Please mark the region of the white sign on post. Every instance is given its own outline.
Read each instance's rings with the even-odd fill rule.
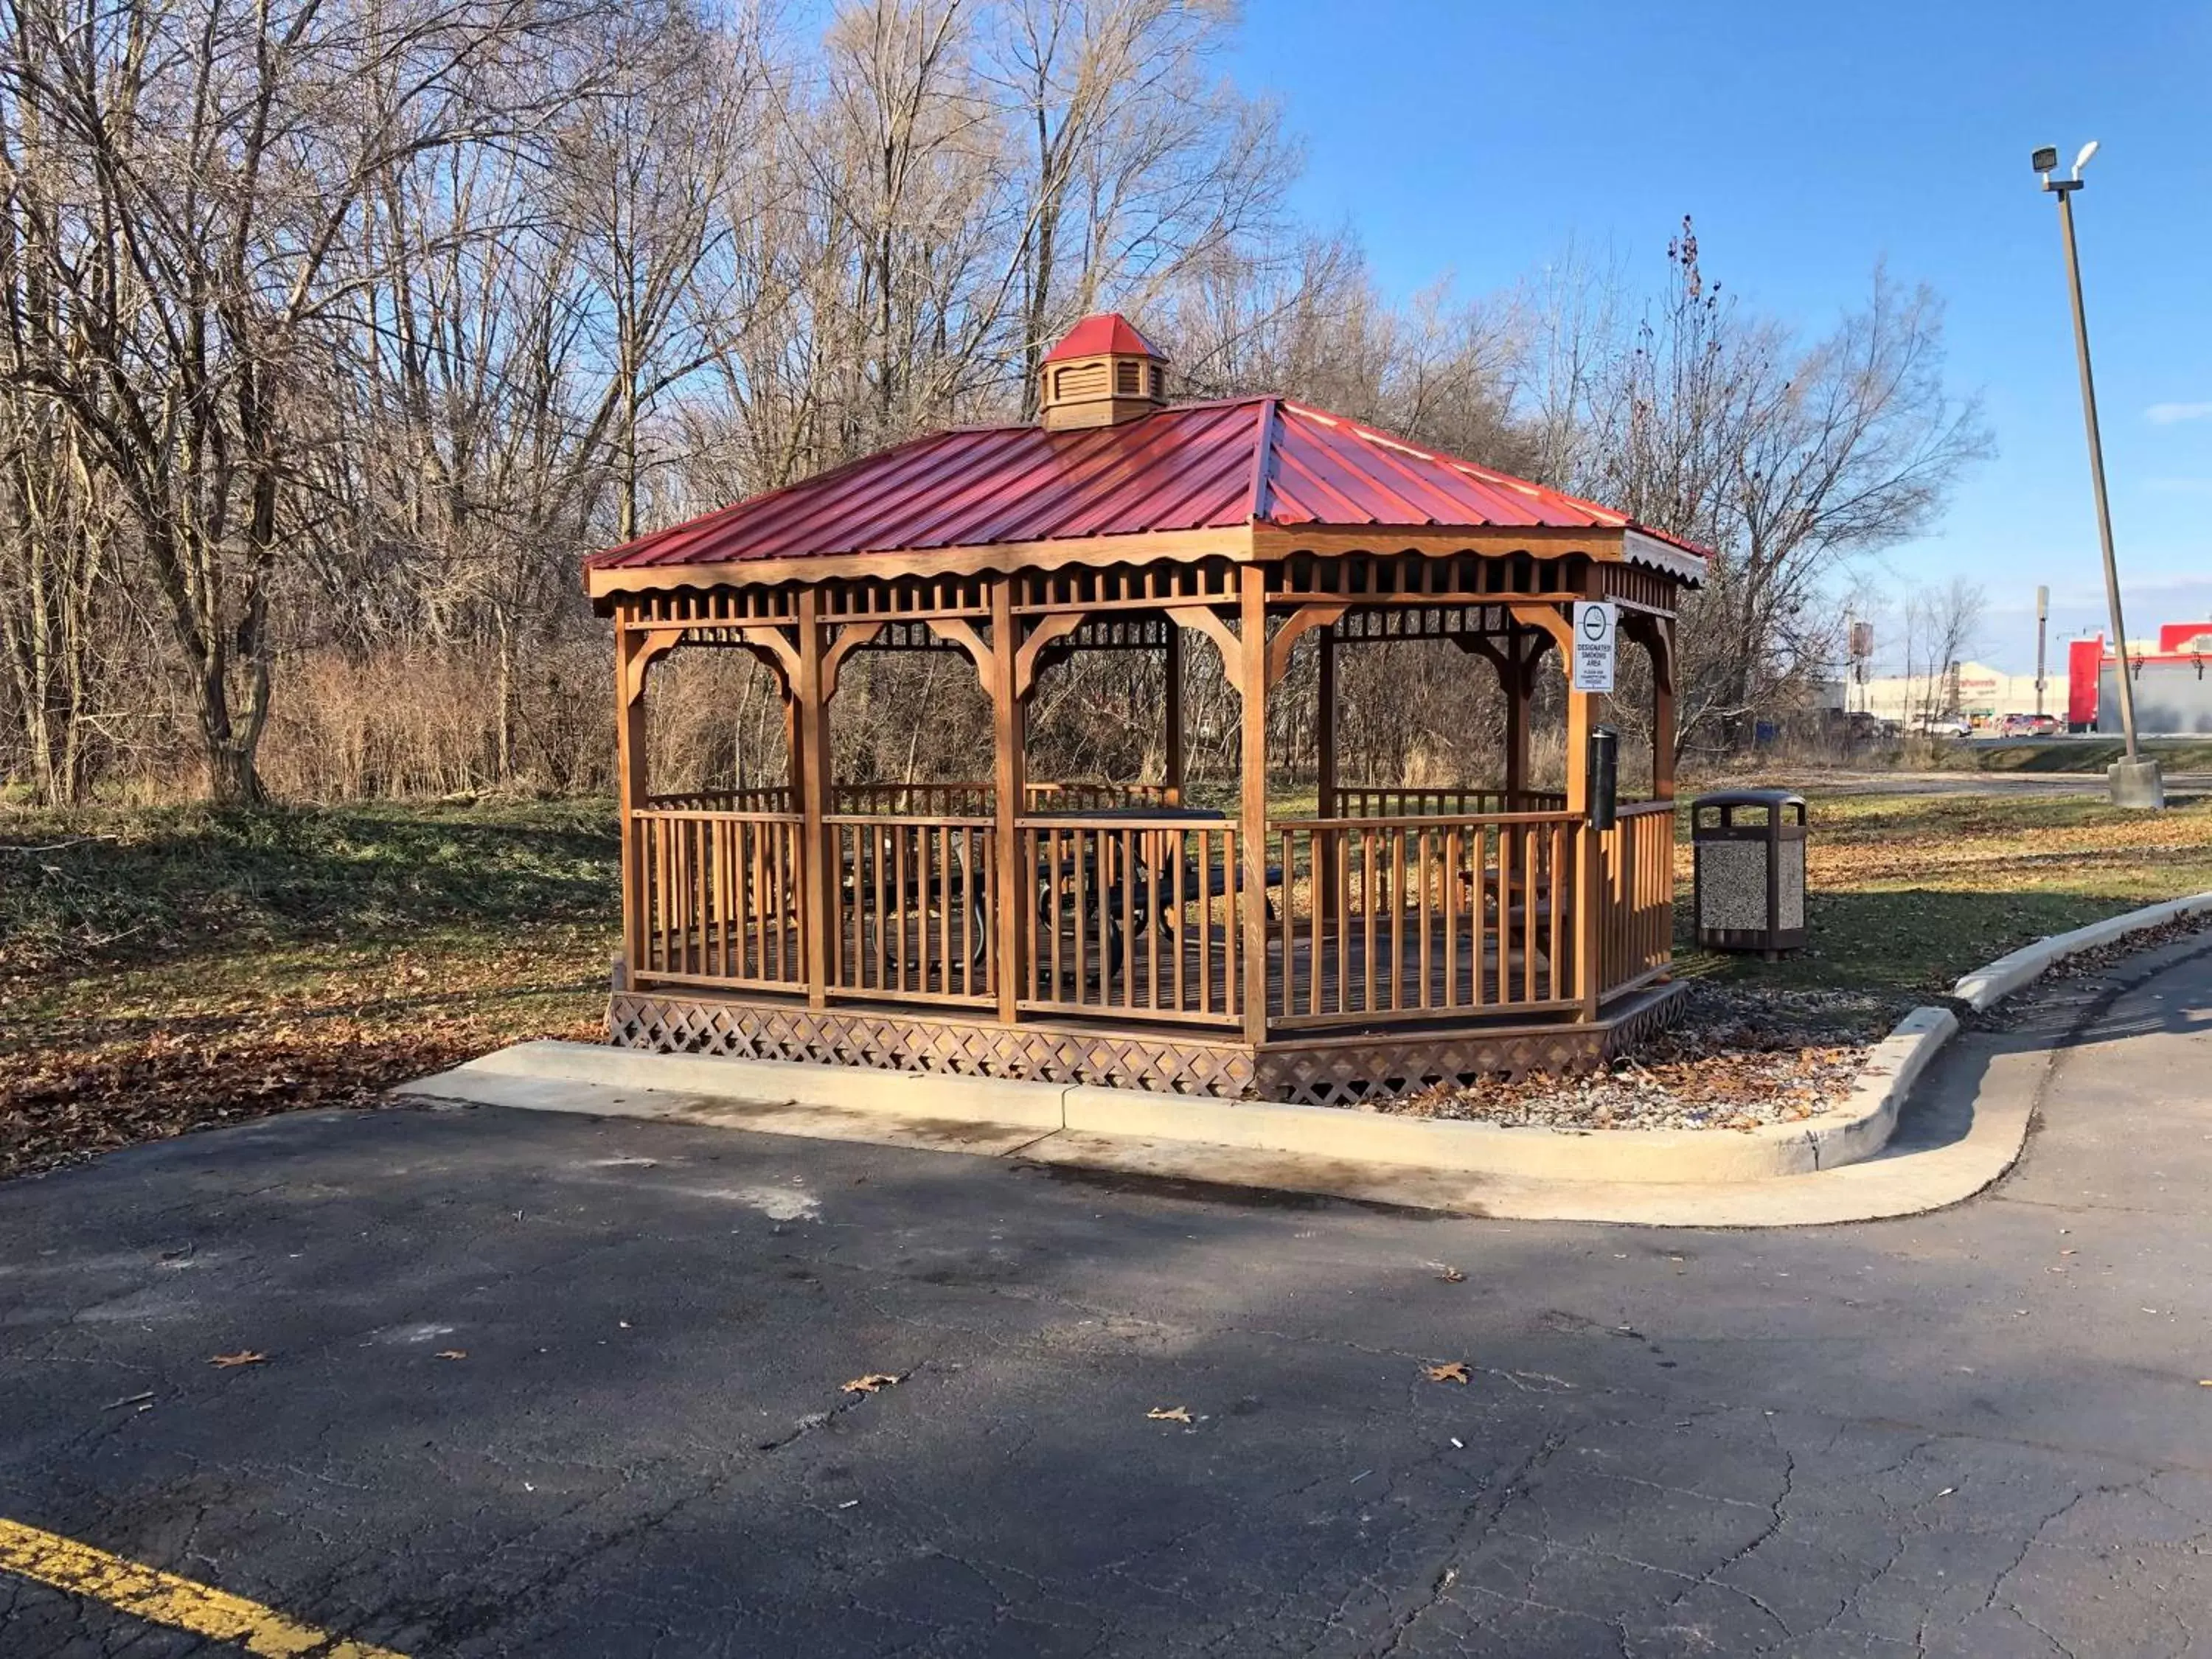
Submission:
[[[1616,606],[1608,601],[1577,601],[1573,607],[1574,649],[1572,661],[1571,687],[1575,691],[1607,693],[1614,690],[1616,655]]]

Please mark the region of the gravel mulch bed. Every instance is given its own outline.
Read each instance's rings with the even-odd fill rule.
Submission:
[[[1538,1075],[1426,1093],[1380,1104],[1376,1109],[1400,1115],[1568,1130],[1745,1129],[1808,1119],[1832,1108],[1848,1094],[1867,1053],[1904,1011],[1889,1000],[1853,993],[1778,990],[1691,981],[1679,1023],[1598,1073],[1563,1079]]]
[[[1561,1079],[1542,1074],[1422,1094],[1377,1103],[1372,1109],[1396,1115],[1565,1130],[1747,1129],[1808,1119],[1836,1107],[1847,1096],[1869,1050],[1915,1001],[1941,1002],[1936,996],[1901,1001],[1854,993],[1779,990],[1691,981],[1679,1023],[1598,1073]],[[2197,918],[2177,921],[2076,955],[2056,965],[2039,984],[2061,983],[2094,975],[2130,957],[2195,936],[2212,939],[2212,924]],[[1978,1026],[2002,1026],[2018,998],[1971,1020]]]

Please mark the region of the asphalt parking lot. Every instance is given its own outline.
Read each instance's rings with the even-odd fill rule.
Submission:
[[[427,1655],[1649,1654],[2212,1654],[2212,954],[2078,993],[2027,1161],[1993,1194],[1914,1220],[1763,1234],[1505,1223],[1098,1179],[948,1154],[476,1109],[295,1116],[138,1149],[0,1192],[0,1516],[264,1604],[331,1636]],[[0,1652],[179,1656],[239,1650],[27,1577],[0,1573]]]

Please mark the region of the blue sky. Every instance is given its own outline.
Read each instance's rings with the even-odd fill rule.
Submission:
[[[2212,5],[2151,0],[2075,7],[1968,0],[1830,6],[1526,0],[1511,6],[1447,0],[1250,0],[1231,74],[1249,91],[1273,93],[1307,147],[1308,166],[1291,204],[1304,218],[1355,231],[1383,283],[1401,295],[1448,274],[1468,295],[1507,286],[1570,244],[1625,257],[1658,280],[1667,240],[1686,211],[1695,216],[1705,269],[1759,307],[1818,330],[1863,294],[1878,258],[1901,280],[1929,282],[1947,299],[1952,381],[1982,394],[1999,453],[1967,478],[1937,536],[1887,556],[1900,580],[1968,576],[1989,592],[1981,653],[2001,665],[2032,665],[2033,586],[2053,588],[2053,641],[2103,622],[2103,599],[2056,214],[2027,163],[2036,144],[2102,143],[2075,204],[2129,632],[2212,612]]]

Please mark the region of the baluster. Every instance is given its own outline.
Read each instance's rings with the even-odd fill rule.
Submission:
[[[1495,902],[1496,981],[1498,1001],[1508,1004],[1515,1000],[1510,962],[1512,945],[1511,907],[1518,848],[1516,844],[1523,831],[1521,825],[1499,825],[1496,831],[1498,854]]]
[[[1388,981],[1391,1010],[1401,1008],[1405,979],[1409,967],[1403,938],[1406,912],[1404,884],[1407,830],[1401,825],[1390,831],[1389,896],[1391,921],[1389,939],[1390,962]]]
[[[763,845],[779,827],[762,823],[749,823],[742,845],[744,849],[749,879],[744,890],[745,933],[740,941],[741,971],[748,976],[765,980],[777,976],[769,966],[768,926],[772,916],[764,875]]]
[[[1338,831],[1316,828],[1308,836],[1309,947],[1308,951],[1306,1012],[1310,1017],[1321,1013],[1322,984],[1324,957],[1323,943],[1323,858],[1334,859],[1334,845]]]
[[[1416,864],[1419,883],[1418,903],[1419,935],[1419,1008],[1425,1010],[1432,1006],[1431,982],[1431,833],[1425,829],[1421,830],[1416,845]]]
[[[1056,1001],[1063,1000],[1064,967],[1061,933],[1061,830],[1056,827],[1047,832],[1048,848],[1046,901],[1042,919],[1049,930],[1052,977],[1047,1000]]]
[[[655,966],[662,972],[672,971],[669,954],[668,929],[668,826],[666,818],[656,817],[651,821],[652,866],[652,926],[648,950]]]
[[[1550,883],[1548,966],[1549,969],[1549,995],[1555,1000],[1561,996],[1561,957],[1567,895],[1579,891],[1579,873],[1566,867],[1578,854],[1579,839],[1570,844],[1561,826],[1554,823],[1548,830]],[[1531,952],[1529,998],[1534,1000],[1534,957]],[[1535,914],[1532,906],[1531,924],[1533,929]]]
[[[1243,901],[1238,884],[1238,850],[1236,846],[1237,831],[1224,829],[1221,833],[1224,977],[1222,1006],[1224,1014],[1234,1015],[1242,1012],[1242,989],[1238,963],[1242,931],[1239,918],[1239,907]]]
[[[1147,831],[1145,835],[1146,859],[1142,872],[1146,887],[1144,911],[1146,946],[1146,969],[1147,1000],[1151,1010],[1160,1010],[1159,943],[1164,929],[1164,872],[1160,862],[1168,851],[1168,837],[1165,833]]]
[[[1350,1007],[1349,935],[1352,902],[1351,880],[1350,840],[1348,833],[1340,827],[1331,830],[1333,871],[1335,971],[1334,1003],[1328,1012],[1342,1014]]]
[[[1363,959],[1364,975],[1362,1010],[1371,1013],[1377,1010],[1376,983],[1377,949],[1376,926],[1380,908],[1377,878],[1376,834],[1372,830],[1362,831],[1361,905],[1363,926]]]
[[[1076,849],[1073,874],[1074,895],[1074,935],[1073,953],[1076,978],[1073,1000],[1079,1004],[1088,1001],[1089,977],[1088,923],[1089,896],[1085,887],[1097,884],[1097,830],[1086,828],[1075,830],[1070,838]]]
[[[1459,957],[1458,913],[1464,829],[1455,823],[1445,832],[1443,849],[1443,886],[1441,896],[1443,928],[1443,1006],[1451,1009],[1461,1006],[1457,977]],[[1479,966],[1475,976],[1479,997]]]
[[[1187,828],[1171,831],[1170,842],[1175,855],[1170,873],[1170,901],[1173,916],[1171,936],[1174,979],[1173,1006],[1186,1012],[1192,1008],[1188,957],[1192,940],[1188,908],[1192,901],[1192,887],[1197,882],[1202,853],[1202,837],[1195,837]]]

